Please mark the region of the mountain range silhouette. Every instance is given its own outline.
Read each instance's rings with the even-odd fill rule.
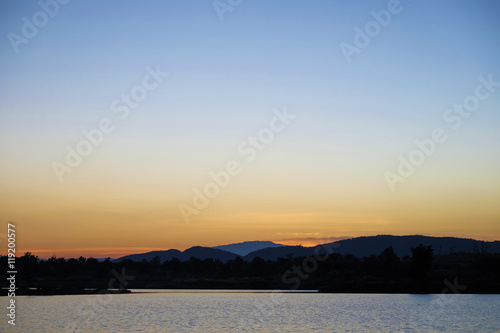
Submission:
[[[118,262],[127,259],[138,262],[144,260],[149,261],[158,256],[161,262],[177,258],[181,261],[186,261],[193,257],[201,260],[208,259],[219,260],[223,262],[240,257],[246,261],[250,261],[257,257],[267,260],[276,260],[280,258],[291,258],[310,256],[327,253],[351,254],[359,258],[380,254],[387,247],[392,246],[396,255],[401,258],[411,255],[411,249],[421,244],[432,247],[436,254],[448,254],[462,252],[472,252],[479,247],[485,252],[500,253],[500,241],[489,242],[463,238],[449,237],[437,237],[417,235],[400,236],[384,235],[377,235],[347,239],[325,244],[321,244],[313,247],[293,246],[287,246],[268,241],[255,241],[224,245],[211,248],[209,247],[195,246],[183,251],[173,249],[161,251],[153,251],[145,253],[126,255],[113,261]]]

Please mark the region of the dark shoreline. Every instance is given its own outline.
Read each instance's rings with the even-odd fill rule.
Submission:
[[[120,290],[111,289],[79,288],[72,288],[68,289],[60,288],[40,288],[26,289],[17,289],[15,292],[15,296],[50,296],[73,295],[83,295],[106,294],[127,294],[132,292],[126,289]],[[0,296],[8,296],[8,289],[2,289]]]
[[[19,272],[14,283],[9,282],[11,277],[6,274],[0,274],[0,295],[7,295],[10,286],[15,285],[17,295],[60,295],[123,294],[135,289],[210,290],[317,290],[321,293],[416,294],[500,294],[500,253],[457,253],[445,255],[434,255],[431,247],[419,246],[412,257],[398,258],[390,246],[379,255],[361,258],[333,253],[318,260],[313,257],[294,257],[280,258],[274,261],[257,257],[249,262],[239,258],[225,262],[211,259],[200,260],[194,257],[186,261],[176,259],[162,262],[157,258],[150,261],[135,262],[130,260],[115,262],[109,260],[101,261],[91,258],[53,258],[43,261],[30,254],[26,254],[15,261]],[[1,257],[0,263],[7,267],[7,258]]]
[[[121,294],[155,293],[158,289],[158,293],[173,292],[213,292],[215,293],[219,291],[229,293],[233,292],[264,293],[295,293],[300,294],[304,293],[319,294],[402,294],[425,295],[453,294],[476,295],[496,295],[500,294],[500,290],[488,290],[474,289],[469,291],[465,289],[459,293],[437,291],[431,288],[427,289],[407,288],[386,288],[363,286],[358,286],[355,288],[352,286],[346,286],[339,288],[326,288],[315,291],[311,290],[263,289],[228,289],[188,288],[153,288],[133,288],[133,291],[127,289],[117,290],[88,288],[82,289],[78,289],[74,288],[70,289],[26,289],[16,290],[15,296],[52,296],[75,295]],[[0,296],[8,296],[8,289],[2,289]],[[143,292],[140,290],[148,290]]]

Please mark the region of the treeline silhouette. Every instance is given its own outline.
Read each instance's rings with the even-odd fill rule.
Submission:
[[[210,259],[202,260],[192,257],[185,262],[175,258],[161,263],[159,256],[148,261],[136,262],[129,260],[114,263],[111,259],[101,260],[81,257],[68,259],[53,257],[47,260],[42,260],[29,252],[16,259],[18,294],[72,294],[94,292],[111,289],[281,289],[318,290],[328,292],[426,293],[500,293],[500,254],[483,252],[479,247],[468,253],[455,253],[443,255],[435,255],[432,247],[421,245],[411,249],[413,255],[400,258],[395,255],[391,246],[387,248],[379,254],[361,258],[333,253],[319,257],[295,257],[290,256],[273,261],[256,257],[247,262],[240,257],[226,262]],[[7,257],[0,257],[0,267],[7,267]],[[1,284],[3,288],[8,286],[4,277]]]

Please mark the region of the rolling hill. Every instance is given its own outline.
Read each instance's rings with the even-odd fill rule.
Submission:
[[[250,253],[267,248],[285,247],[285,245],[279,244],[269,241],[248,241],[250,242],[245,242],[225,245],[213,247],[213,248],[222,250],[234,253],[243,257]]]
[[[126,259],[134,261],[150,260],[159,255],[161,262],[177,258],[182,261],[186,261],[193,257],[200,259],[217,259],[225,262],[240,256],[246,261],[251,261],[256,257],[260,257],[266,260],[275,260],[279,258],[312,256],[316,253],[321,254],[329,253],[350,254],[360,258],[372,255],[379,255],[385,248],[392,246],[396,255],[402,257],[411,255],[411,248],[416,247],[420,244],[432,246],[436,255],[457,252],[473,252],[476,244],[481,251],[481,243],[484,251],[500,253],[500,241],[488,242],[481,242],[471,239],[448,237],[434,237],[417,235],[403,236],[379,235],[377,236],[359,237],[311,247],[293,246],[285,246],[271,242],[249,242],[225,245],[212,248],[197,246],[181,251],[173,249],[164,251],[155,251],[139,254],[126,255],[113,261],[120,261]],[[248,253],[254,248],[258,249]],[[236,252],[228,251],[229,248]]]
[[[281,248],[265,249],[253,252],[244,257],[245,260],[251,260],[255,257],[258,256],[266,260],[275,260],[278,258],[285,258],[289,256],[298,257],[309,256],[313,256],[315,251],[319,254],[329,253],[351,254],[359,258],[371,255],[378,255],[387,247],[392,246],[395,254],[401,258],[405,256],[411,256],[411,248],[416,247],[420,244],[432,246],[436,255],[441,254],[448,254],[452,252],[473,252],[475,243],[479,244],[477,240],[451,237],[434,237],[417,235],[405,236],[378,235],[378,236],[359,237],[350,239],[342,240],[331,243],[319,245],[315,247],[310,247],[290,246]],[[493,252],[500,253],[500,241],[484,242],[487,252]]]
[[[195,246],[188,249],[182,252],[176,249],[172,249],[164,251],[153,251],[145,253],[128,255],[115,260],[113,261],[118,262],[127,259],[134,261],[140,261],[144,260],[149,261],[153,259],[154,257],[159,256],[161,262],[172,259],[173,258],[177,258],[182,261],[186,261],[193,257],[197,258],[202,260],[210,258],[214,259],[218,259],[224,262],[237,257],[237,255],[233,253],[217,249],[210,248],[206,247]]]

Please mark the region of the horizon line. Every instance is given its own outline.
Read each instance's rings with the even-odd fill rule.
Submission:
[[[24,254],[28,252],[36,256],[40,259],[48,259],[52,257],[69,259],[82,257],[87,258],[104,259],[109,258],[114,259],[118,259],[125,256],[160,251],[177,250],[182,252],[194,247],[200,247],[213,248],[222,246],[238,244],[250,242],[265,242],[270,240],[252,240],[212,246],[198,245],[193,245],[182,249],[150,247],[103,247],[48,249],[37,249],[27,250],[23,249],[18,252]],[[332,237],[319,239],[310,237],[298,239],[293,239],[271,240],[274,244],[289,246],[295,246],[312,247],[344,240],[367,237],[386,236],[402,237],[409,236],[418,236],[438,238],[451,238],[468,239],[478,241],[493,242],[500,241],[496,239],[491,240],[483,238],[476,238],[452,236],[438,236],[419,234],[394,235],[390,234],[379,234],[375,235]],[[305,241],[310,241],[311,243],[306,245],[296,243],[300,240]],[[64,253],[78,252],[83,252],[79,255],[64,255]],[[56,252],[63,253],[60,257]],[[95,253],[98,251],[104,254]],[[2,257],[5,254],[0,254]],[[311,242],[313,240],[317,242]],[[95,255],[92,255],[93,251]],[[51,253],[49,256],[47,253]]]

